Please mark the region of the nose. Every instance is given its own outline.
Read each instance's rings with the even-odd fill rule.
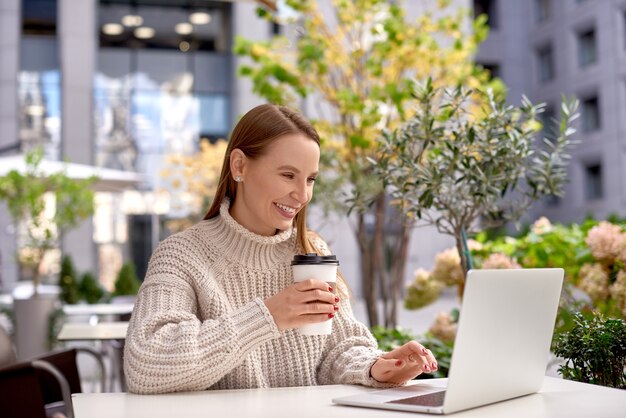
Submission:
[[[297,182],[294,187],[290,195],[302,205],[306,204],[309,199],[309,188],[306,180],[303,182]]]

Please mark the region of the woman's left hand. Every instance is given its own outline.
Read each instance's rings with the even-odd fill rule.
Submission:
[[[376,380],[383,383],[388,383],[403,384],[424,372],[429,373],[433,372],[437,370],[437,363],[431,351],[415,341],[410,341],[402,346],[382,355],[371,368],[370,372],[372,377]]]

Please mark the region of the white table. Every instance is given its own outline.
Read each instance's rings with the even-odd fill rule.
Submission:
[[[111,357],[111,361],[118,366],[112,366],[109,387],[113,387],[114,382],[118,381],[121,389],[126,390],[123,366],[121,359],[121,350],[123,346],[116,341],[125,340],[129,322],[102,322],[97,324],[74,323],[64,323],[57,337],[58,341],[112,341],[108,345],[113,351]],[[104,355],[108,353],[104,345],[101,349]]]
[[[87,316],[96,315],[120,315],[132,313],[134,306],[132,303],[122,303],[118,304],[69,304],[63,306],[63,312],[67,315],[83,315]]]
[[[134,417],[165,418],[180,417],[192,418],[197,417],[272,417],[323,418],[342,417],[346,418],[389,417],[399,418],[430,415],[332,405],[331,399],[338,396],[354,394],[375,389],[349,385],[328,386],[195,392],[160,395],[137,395],[125,393],[87,394],[73,394],[75,418]],[[624,418],[626,414],[626,391],[579,383],[546,376],[543,387],[539,393],[495,404],[460,412],[452,416],[462,418],[469,417],[558,418],[587,418],[591,417],[612,418]],[[430,385],[429,381],[420,381],[416,384]]]
[[[103,322],[92,325],[81,323],[64,323],[57,337],[59,341],[79,340],[125,340],[128,326],[128,322]]]

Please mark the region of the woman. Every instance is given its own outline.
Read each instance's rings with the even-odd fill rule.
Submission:
[[[276,105],[260,105],[246,114],[232,132],[214,202],[202,222],[163,241],[154,252],[131,319],[125,346],[124,364],[129,391],[137,393],[160,393],[195,390],[339,384],[359,384],[371,386],[401,385],[423,372],[436,371],[437,365],[432,353],[414,341],[388,353],[379,351],[375,340],[365,326],[353,319],[345,283],[337,281],[337,297],[324,281],[314,279],[294,284],[290,262],[295,254],[314,252],[329,254],[326,243],[306,229],[306,206],[311,199],[320,157],[320,139],[313,127],[294,111]],[[332,335],[308,336],[297,334],[294,329],[305,324],[333,319]]]

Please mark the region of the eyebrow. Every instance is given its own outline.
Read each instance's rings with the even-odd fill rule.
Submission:
[[[293,166],[289,165],[285,165],[278,167],[277,171],[278,170],[288,170],[293,171],[297,174],[301,173],[300,172],[300,170]],[[320,173],[317,171],[312,173],[311,174],[311,175],[316,176]]]

